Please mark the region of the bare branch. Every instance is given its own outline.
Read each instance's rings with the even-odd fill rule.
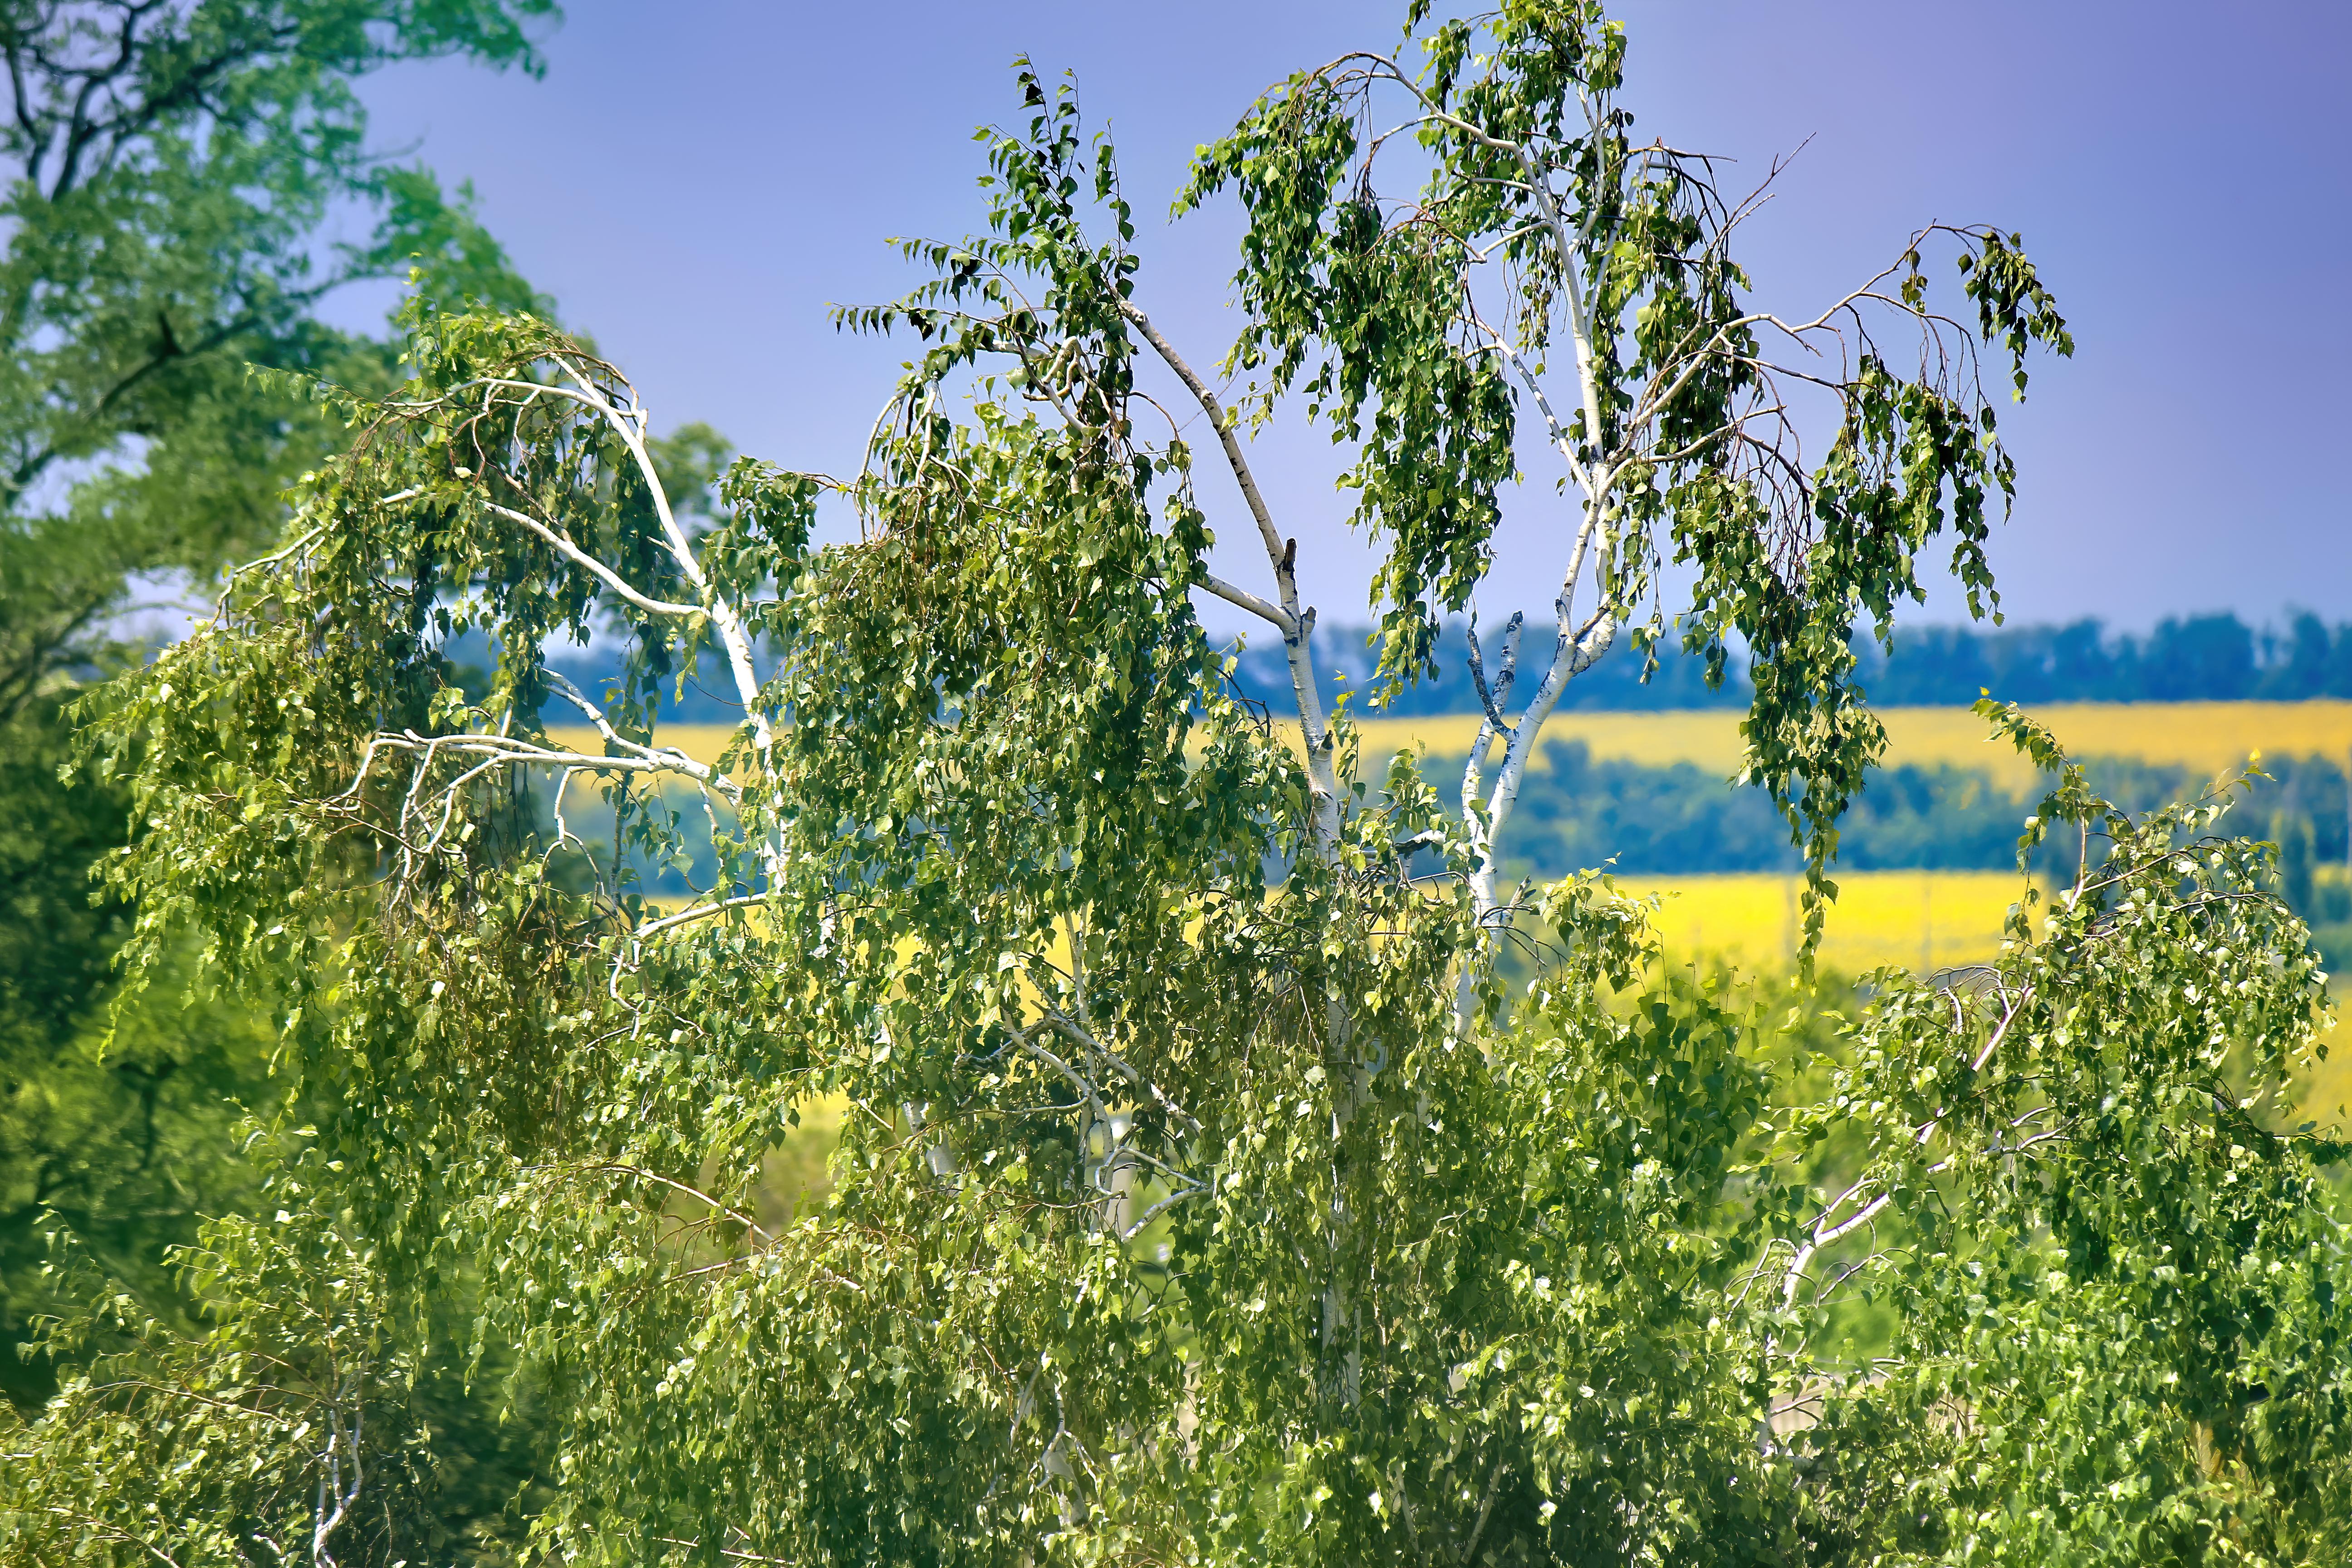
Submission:
[[[636,928],[631,934],[634,939],[642,941],[667,931],[733,910],[763,905],[773,901],[770,894],[753,894],[734,897],[706,905],[698,905],[656,920]]]
[[[1204,574],[1200,585],[1213,595],[1261,617],[1274,626],[1286,637],[1296,635],[1297,626],[1295,619],[1279,606],[1212,574]]]
[[[486,510],[520,524],[551,544],[562,555],[591,573],[630,603],[652,615],[687,618],[703,613],[698,606],[654,599],[631,585],[612,568],[574,543],[566,533],[524,512],[484,500],[479,502]]]
[[[1297,541],[1280,536],[1242,448],[1233,421],[1214,394],[1139,307],[1122,300],[1119,309],[1198,401],[1216,434],[1258,529],[1271,565],[1283,619],[1273,621],[1283,633],[1315,808],[1312,838],[1318,855],[1335,851],[1339,837],[1339,791],[1310,647],[1314,611],[1301,606],[1296,578]],[[1213,583],[1210,591],[1261,616],[1260,601],[1232,598]]]

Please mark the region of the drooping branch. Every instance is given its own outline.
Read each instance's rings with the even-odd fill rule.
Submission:
[[[1867,1173],[1823,1206],[1807,1233],[1807,1237],[1791,1257],[1783,1279],[1783,1305],[1793,1306],[1809,1265],[1816,1254],[1868,1224],[1894,1200],[1892,1192],[1881,1192],[1855,1213],[1842,1219],[1839,1214],[1873,1183],[1873,1175]],[[2001,1018],[1972,1061],[1969,1069],[1971,1079],[1989,1063],[2031,994],[2030,989],[2009,1000]],[[1933,1141],[1947,1116],[1941,1112],[1914,1130],[1913,1145],[1923,1149]]]
[[[2009,482],[1975,374],[1975,339],[2067,347],[2063,327],[2024,262],[1992,231],[1933,226],[1912,236],[1901,259],[1805,321],[1746,305],[1727,242],[1781,170],[1738,204],[1718,194],[1712,160],[1661,142],[1632,146],[1616,103],[1615,41],[1594,17],[1571,24],[1567,40],[1531,22],[1487,16],[1431,57],[1426,79],[1388,56],[1353,53],[1291,81],[1197,162],[1190,201],[1229,182],[1288,214],[1282,225],[1256,224],[1240,285],[1257,318],[1243,339],[1284,384],[1320,355],[1318,390],[1349,418],[1376,401],[1388,440],[1418,430],[1392,458],[1401,489],[1444,466],[1464,439],[1456,411],[1411,426],[1433,361],[1491,356],[1538,413],[1578,509],[1554,605],[1556,639],[1517,715],[1490,712],[1480,742],[1507,741],[1482,808],[1483,757],[1464,774],[1479,905],[1491,911],[1500,841],[1542,726],[1571,680],[1602,656],[1655,584],[1669,528],[1681,550],[1706,533],[1686,634],[1717,648],[1727,636],[1746,640],[1759,668],[1789,657],[1805,667],[1758,689],[1749,775],[1769,787],[1809,853],[1808,931],[1816,930],[1835,821],[1868,762],[1869,721],[1843,669],[1797,628],[1912,591],[1910,563],[1931,534],[1953,534],[1955,570],[1979,586],[1982,492]],[[1454,517],[1418,517],[1406,503],[1391,591],[1425,596],[1435,571],[1452,595],[1467,595],[1465,551],[1439,543]],[[1818,531],[1889,527],[1870,497],[1886,483],[1912,491],[1894,522],[1906,546],[1832,558],[1839,582],[1808,583]],[[1976,333],[1926,304],[1918,247],[1937,234],[1959,240],[1964,287],[1983,316]],[[1436,161],[1436,175],[1392,216],[1373,188],[1374,162],[1405,131]],[[1374,332],[1389,289],[1454,290],[1451,325],[1400,352],[1413,318]],[[1839,432],[1821,472],[1808,471],[1787,385],[1828,394]],[[1870,314],[1885,310],[1921,332],[1920,371],[1907,381],[1886,370]],[[1412,108],[1399,124],[1359,142],[1376,90],[1402,92]],[[1485,319],[1474,275],[1499,259],[1512,269],[1501,317]],[[1564,338],[1573,416],[1556,410],[1543,350]],[[1785,363],[1758,351],[1758,333],[1780,334],[1801,351]],[[1483,27],[1493,52],[1451,53]],[[1385,523],[1367,481],[1360,521]]]

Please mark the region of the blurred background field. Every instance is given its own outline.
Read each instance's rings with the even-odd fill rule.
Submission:
[[[1658,899],[1655,924],[1673,962],[1727,963],[1753,974],[1782,967],[1797,948],[1800,877],[1783,826],[1759,792],[1729,784],[1739,761],[1738,710],[1714,708],[1645,711],[1565,710],[1550,719],[1506,852],[1516,873],[1541,879],[1610,863],[1623,891]],[[2015,838],[2040,790],[2034,772],[1964,706],[1884,709],[1890,742],[1886,763],[1849,823],[1833,876],[1841,894],[1827,921],[1822,964],[1850,976],[1890,964],[1925,973],[1991,959],[2026,879],[2014,868]],[[2092,770],[2095,781],[2135,809],[2192,795],[2257,757],[2271,779],[2255,783],[2227,826],[2281,844],[2283,891],[2312,924],[2332,969],[2352,968],[2352,700],[2320,698],[2300,701],[2066,702],[2033,710]],[[1363,773],[1377,779],[1397,749],[1418,746],[1447,795],[1477,727],[1471,714],[1423,714],[1361,721]],[[2352,1100],[2352,1051],[2317,1068],[2302,1099],[2306,1113],[2331,1122]],[[822,1181],[812,1151],[827,1142],[834,1108],[811,1107],[813,1138],[795,1138],[801,1163],[779,1174],[779,1191],[803,1191]],[[669,723],[656,737],[705,763],[715,762],[735,732],[723,723]],[[601,750],[592,731],[554,731],[572,747]],[[583,779],[567,797],[575,812],[594,792]],[[2045,880],[2072,879],[2072,866],[2036,866]]]
[[[2006,912],[2021,896],[2024,879],[2014,872],[1889,871],[1836,875],[1839,896],[1827,919],[1820,962],[1851,975],[1894,964],[1924,973],[1990,960],[1997,955]],[[1795,957],[1801,932],[1800,877],[1769,874],[1694,875],[1618,879],[1622,891],[1658,899],[1654,925],[1669,952],[1683,957],[1714,955],[1749,970],[1783,964]]]
[[[2201,701],[2173,703],[2059,703],[2030,710],[2081,757],[2125,757],[2157,765],[2184,768],[2207,777],[2244,765],[2252,755],[2342,758],[2352,753],[2352,700],[2321,699],[2304,701]],[[1593,757],[1657,767],[1686,763],[1727,777],[1738,769],[1741,752],[1738,709],[1560,712],[1547,721],[1534,767],[1546,767],[1552,748],[1581,741]],[[1904,707],[1880,710],[1890,738],[1886,765],[1948,766],[1983,773],[2011,791],[2031,786],[2034,770],[2010,748],[1989,741],[1986,723],[1965,707]],[[1415,745],[1433,757],[1465,757],[1479,723],[1475,714],[1361,718],[1358,721],[1368,773],[1395,751]],[[714,762],[734,731],[723,724],[664,725],[660,740],[703,762]],[[572,746],[595,749],[593,731],[560,727],[552,731]]]
[[[2317,700],[2299,702],[2063,703],[2032,709],[2079,756],[2127,757],[2152,764],[2184,768],[2207,777],[2246,764],[2251,754],[2343,757],[2352,751],[2352,700]],[[1574,711],[1556,713],[1546,724],[1534,766],[1544,766],[1553,746],[1581,741],[1593,756],[1660,767],[1684,762],[1727,776],[1738,769],[1742,751],[1737,710],[1683,710],[1658,712]],[[1888,732],[1887,766],[1949,766],[1981,772],[2012,792],[2031,787],[2035,770],[2011,748],[1988,740],[1988,725],[1967,708],[1891,708],[1879,712]],[[1475,714],[1360,719],[1359,724],[1367,762],[1413,745],[1437,756],[1465,757],[1478,729]]]

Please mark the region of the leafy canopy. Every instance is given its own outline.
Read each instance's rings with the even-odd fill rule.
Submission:
[[[988,135],[987,233],[912,249],[938,281],[847,325],[914,329],[926,342],[850,481],[739,460],[704,516],[669,496],[641,406],[619,371],[539,320],[416,306],[398,395],[325,394],[352,430],[273,554],[236,578],[212,625],[121,685],[104,741],[147,826],[116,870],[144,962],[194,928],[223,974],[283,988],[285,1058],[323,1112],[273,1156],[278,1229],[215,1232],[219,1333],[136,1343],[60,1396],[5,1516],[21,1542],[110,1560],[383,1556],[419,1459],[405,1334],[459,1259],[479,1264],[481,1325],[544,1375],[556,1460],[531,1508],[531,1552],[580,1563],[2305,1563],[2347,1523],[2340,1235],[2318,1197],[2335,1146],[2276,1123],[2324,997],[2304,929],[2273,895],[2268,847],[2217,835],[2228,795],[2137,819],[2094,796],[2051,735],[2009,709],[1984,716],[2053,773],[2032,826],[2098,846],[2061,896],[2024,895],[1999,963],[1960,976],[1883,973],[1843,1019],[1662,970],[1641,909],[1588,873],[1502,909],[1489,853],[1514,763],[1454,815],[1409,754],[1361,783],[1347,720],[1320,711],[1289,542],[1253,481],[1234,416],[1150,318],[1111,150],[1025,68],[1024,122]],[[1247,210],[1241,362],[1335,408],[1389,564],[1391,669],[1412,674],[1431,594],[1467,593],[1512,457],[1504,419],[1564,330],[1584,422],[1561,426],[1573,565],[1533,706],[1489,719],[1522,763],[1559,685],[1601,657],[1670,541],[1699,567],[1696,633],[1757,647],[1753,771],[1795,800],[1818,851],[1873,746],[1845,649],[1853,616],[1885,616],[1939,531],[1979,560],[1982,483],[2008,479],[1972,380],[1905,379],[1865,353],[1828,386],[1839,437],[1810,469],[1743,437],[1773,373],[1685,154],[1626,151],[1619,33],[1585,6],[1524,5],[1292,79],[1204,156],[1196,196],[1237,185]],[[2011,239],[1947,233],[1984,318],[1965,329],[1930,310],[1924,268],[1853,298],[1939,342],[2063,341]],[[1192,607],[1204,591],[1265,616],[1293,660],[1299,746],[1233,699]],[[1269,556],[1264,592],[1207,572],[1212,491],[1145,381],[1166,375],[1200,408]],[[1402,217],[1353,197],[1351,92],[1406,91],[1436,173]],[[730,670],[745,721],[717,768],[664,746],[649,704],[709,651]],[[778,1222],[761,1189],[814,1099],[847,1103],[824,1204]],[[580,691],[547,667],[548,644],[601,629],[626,652],[610,689]],[[1481,335],[1476,243],[1516,265],[1514,331]],[[1538,978],[1506,1009],[1494,957],[1505,940],[1536,943]],[[455,680],[451,641],[481,632],[500,650],[485,689]],[[855,510],[855,542],[811,543],[826,496]],[[651,879],[715,866],[685,901],[648,898]],[[611,837],[573,828],[599,793]]]
[[[68,1278],[47,1269],[49,1241],[68,1233],[132,1300],[184,1329],[197,1303],[174,1283],[166,1249],[194,1241],[197,1220],[249,1208],[261,1178],[236,1150],[237,1119],[272,1103],[267,1009],[250,997],[186,996],[199,968],[184,942],[114,1017],[111,960],[131,916],[120,897],[92,900],[91,868],[128,840],[129,793],[75,769],[66,707],[78,689],[142,656],[125,616],[266,546],[288,516],[284,487],[331,452],[342,433],[307,399],[254,384],[248,364],[296,368],[382,393],[401,381],[395,345],[323,325],[316,310],[331,291],[355,279],[415,278],[425,290],[519,309],[537,301],[469,212],[426,172],[371,152],[355,79],[395,60],[454,55],[536,71],[530,32],[554,11],[544,0],[291,0],[284,4],[44,2],[0,6],[10,111],[0,119],[0,1391],[31,1409],[55,1390],[51,1355],[24,1342],[73,1296]],[[355,219],[358,240],[331,244],[330,219]]]
[[[280,494],[332,439],[298,400],[263,395],[246,382],[247,363],[298,370],[386,391],[398,378],[380,347],[318,322],[312,309],[337,287],[425,269],[429,289],[515,310],[537,302],[461,201],[450,202],[430,173],[371,153],[353,79],[393,60],[463,54],[496,67],[539,68],[526,26],[554,12],[552,0],[208,0],[180,5],[142,0],[22,0],[0,8],[0,51],[10,69],[11,112],[0,134],[0,716],[6,716],[58,670],[89,659],[130,574],[207,573],[272,538],[285,518]],[[321,223],[344,201],[376,219],[364,241],[327,244]]]

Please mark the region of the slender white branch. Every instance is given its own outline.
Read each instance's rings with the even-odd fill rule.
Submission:
[[[635,588],[607,564],[575,543],[565,532],[526,513],[486,500],[480,502],[488,510],[519,523],[551,544],[567,559],[587,570],[628,602],[650,614],[684,618],[702,613],[698,606],[656,599]]]
[[[1121,310],[1199,402],[1217,435],[1259,531],[1270,561],[1278,567],[1286,550],[1241,447],[1234,423],[1214,394],[1139,307],[1124,302]]]
[[[1282,619],[1275,622],[1283,634],[1315,809],[1312,837],[1316,854],[1327,857],[1336,851],[1339,835],[1339,793],[1331,742],[1312,661],[1311,635],[1315,612],[1301,605],[1296,582],[1296,541],[1281,537],[1241,447],[1233,420],[1213,391],[1139,308],[1122,300],[1121,310],[1193,395],[1211,423],[1257,527],[1275,578]],[[1256,605],[1232,601],[1262,615]],[[1213,585],[1209,591],[1231,598]]]
[[[502,760],[495,757],[478,763],[453,779],[437,793],[441,805],[438,819],[432,833],[428,835],[419,852],[429,856],[438,850],[451,826],[457,800],[465,786],[475,780],[505,765]],[[406,826],[404,822],[401,826],[404,837]]]
[[[730,898],[714,903],[695,906],[639,926],[631,934],[634,940],[642,941],[665,931],[735,910],[765,904],[772,900],[768,894],[753,894]]]
[[[1212,595],[1259,616],[1274,626],[1287,637],[1297,629],[1294,618],[1280,607],[1246,590],[1211,574],[1204,574],[1201,586]]]
[[[675,748],[656,748],[629,740],[619,733],[601,709],[583,695],[567,678],[552,668],[542,671],[558,693],[580,710],[606,743],[621,748],[626,755],[670,767],[718,790],[732,803],[740,803],[740,788],[718,771],[689,757]]]
[[[484,378],[453,390],[479,386],[562,397],[581,404],[603,418],[622,440],[647,486],[668,552],[701,597],[699,605],[682,605],[650,600],[557,531],[521,513],[493,505],[491,510],[526,525],[600,577],[630,602],[651,613],[676,616],[705,615],[719,635],[740,700],[754,727],[755,741],[764,763],[772,746],[772,730],[758,702],[759,689],[750,639],[737,609],[715,590],[677,518],[648,447],[649,415],[634,398],[625,409],[603,394],[581,366],[561,354],[551,357],[574,384],[569,387],[501,378]]]
[[[1515,726],[1496,776],[1483,825],[1474,825],[1474,843],[1479,861],[1472,875],[1473,901],[1481,921],[1490,921],[1498,908],[1496,888],[1499,870],[1499,841],[1511,816],[1538,737],[1569,681],[1596,661],[1612,645],[1619,623],[1606,605],[1578,627],[1569,621],[1575,576],[1569,576],[1555,602],[1559,627],[1553,656],[1540,682]],[[1584,547],[1595,525],[1590,509],[1570,573],[1580,572]]]
[[[682,572],[701,595],[702,606],[722,643],[741,704],[753,725],[755,743],[764,767],[772,750],[773,730],[759,700],[760,689],[749,637],[736,608],[714,589],[676,516],[647,446],[649,415],[635,401],[625,412],[596,395],[587,377],[566,359],[556,361],[593,401],[631,453],[649,490],[668,548]]]
[[[1559,452],[1580,488],[1585,486],[1586,471],[1578,453],[1570,430],[1558,416],[1549,400],[1548,391],[1523,357],[1511,348],[1499,331],[1488,327],[1494,346],[1528,388],[1537,405],[1555,448]]]
[[[1572,239],[1560,206],[1531,150],[1516,143],[1500,142],[1477,132],[1480,139],[1516,156],[1526,173],[1541,216],[1553,236],[1562,283],[1568,296],[1570,327],[1588,441],[1597,446],[1602,437],[1601,400],[1601,366],[1598,363],[1586,301],[1588,290],[1597,297],[1601,280],[1581,279],[1578,268],[1578,240]],[[1588,507],[1597,508],[1605,502],[1605,490],[1588,486]]]
[[[2028,986],[2021,989],[2015,999],[2007,999],[2004,1015],[1982,1048],[1971,1063],[1971,1073],[1980,1072],[1999,1047],[2015,1019],[2019,1016],[2024,1004],[2032,995],[2033,987]]]
[[[1867,1225],[1892,1202],[1892,1194],[1882,1193],[1848,1219],[1825,1230],[1818,1230],[1792,1258],[1784,1300],[1791,1305],[1806,1266],[1817,1252]]]
[[[1507,624],[1500,660],[1491,687],[1484,671],[1483,654],[1476,637],[1475,617],[1467,634],[1469,658],[1475,683],[1481,700],[1481,721],[1465,764],[1462,787],[1462,802],[1466,820],[1478,795],[1486,752],[1496,737],[1513,738],[1517,732],[1503,713],[1515,682],[1520,639],[1524,627],[1524,615],[1515,612]]]
[[[1612,531],[1611,491],[1623,467],[1622,462],[1596,468],[1586,458],[1601,442],[1603,366],[1594,347],[1587,296],[1598,300],[1600,279],[1584,278],[1579,269],[1585,233],[1571,230],[1537,152],[1526,144],[1503,140],[1458,117],[1439,114],[1436,119],[1518,163],[1543,226],[1549,231],[1567,301],[1570,333],[1585,429],[1582,447],[1556,415],[1539,381],[1498,332],[1487,334],[1535,396],[1555,444],[1584,494],[1584,513],[1555,605],[1557,637],[1552,658],[1509,737],[1483,821],[1471,821],[1477,864],[1472,874],[1473,902],[1482,924],[1490,924],[1499,905],[1496,896],[1500,837],[1511,816],[1533,746],[1569,680],[1590,666],[1613,643],[1617,618],[1606,604],[1580,627],[1573,621],[1576,590],[1596,542],[1606,548]],[[1457,1007],[1466,1020],[1470,987],[1463,985]],[[1465,770],[1465,787],[1475,785],[1475,775]]]
[[[381,733],[372,738],[359,777],[337,800],[351,798],[362,780],[376,750],[419,752],[430,757],[442,751],[489,758],[506,763],[549,766],[576,771],[680,774],[711,785],[734,799],[740,788],[709,768],[677,752],[637,748],[642,754],[601,757],[504,736],[470,734],[428,737],[411,731],[397,734]]]
[[[1158,1105],[1198,1131],[1202,1124],[1153,1082],[1146,1079],[1134,1068],[1087,1029],[1057,1010],[1046,1008],[1044,1016],[1057,1030],[1108,1063],[1132,1086],[1143,1089]]]
[[[1824,1207],[1808,1238],[1792,1258],[1784,1283],[1783,1302],[1793,1306],[1806,1267],[1820,1249],[1831,1245],[1878,1214],[1891,1202],[1892,1194],[1882,1193],[1849,1220],[1832,1223],[1837,1213],[1872,1181],[1866,1173]],[[2005,998],[2005,1013],[1970,1064],[1970,1074],[1980,1072],[1992,1058],[2033,991],[2028,985],[2013,998]],[[1914,1131],[1914,1144],[1923,1147],[1932,1141],[1949,1111],[1940,1111]],[[2020,1139],[2008,1152],[2016,1152],[2066,1135],[2059,1129]],[[2013,1125],[2020,1125],[2028,1118],[2020,1118]]]
[[[1004,1026],[1008,1035],[1026,1052],[1062,1075],[1099,1118],[1108,1121],[1109,1114],[1096,1086],[1067,1061],[1037,1042],[1027,1030],[1008,1023]]]
[[[776,1564],[782,1568],[792,1568],[791,1560],[722,1546],[717,1549],[721,1557],[733,1561],[764,1564]],[[700,1542],[683,1538],[657,1537],[664,1543],[697,1550],[700,1547]],[[863,1294],[863,1287],[851,1286]],[[850,1283],[837,1279],[837,1283]]]
[[[638,1166],[616,1163],[603,1163],[585,1167],[591,1173],[628,1177],[659,1185],[698,1201],[711,1212],[742,1226],[763,1244],[774,1241],[773,1235],[751,1218],[691,1184]],[[563,1166],[548,1165],[530,1168],[536,1173],[561,1175],[566,1173]]]
[[[326,1446],[320,1457],[321,1469],[314,1521],[312,1557],[316,1568],[336,1568],[337,1559],[328,1551],[328,1542],[360,1497],[363,1478],[361,1446],[365,1409],[354,1379],[346,1374],[328,1405]],[[345,1431],[341,1403],[347,1396],[352,1403],[350,1429]],[[349,1454],[349,1479],[346,1484],[343,1470],[345,1447]]]
[[[1132,1241],[1162,1214],[1183,1201],[1209,1191],[1207,1184],[1195,1181],[1191,1184],[1174,1192],[1150,1206],[1130,1225],[1119,1233],[1121,1241]]]

